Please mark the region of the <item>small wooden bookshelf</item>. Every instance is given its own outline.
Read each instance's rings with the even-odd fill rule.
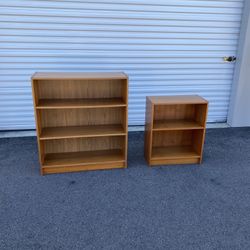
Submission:
[[[149,165],[185,164],[201,163],[206,126],[206,122],[208,107],[208,101],[199,96],[162,96],[160,97],[147,97],[146,102],[145,133],[145,148],[144,146],[145,157]]]
[[[128,106],[128,77],[123,73],[35,73],[32,77],[32,86],[36,123],[39,157],[41,168],[41,174],[57,173],[116,168],[123,168],[127,167],[127,154],[128,126],[127,122]]]

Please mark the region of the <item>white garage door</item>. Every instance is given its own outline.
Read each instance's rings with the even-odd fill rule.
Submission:
[[[12,0],[0,2],[0,129],[4,130],[13,129],[29,129],[34,128],[34,121],[30,82],[30,76],[36,71],[125,71],[130,77],[129,100],[129,125],[142,125],[144,121],[145,95],[154,95],[199,94],[210,100],[210,108],[208,120],[212,122],[226,122],[232,80],[234,69],[234,63],[223,63],[223,56],[236,56],[243,4],[244,0],[116,0],[95,0],[91,1],[71,0]]]

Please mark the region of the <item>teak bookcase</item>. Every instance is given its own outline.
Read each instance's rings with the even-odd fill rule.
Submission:
[[[127,165],[127,128],[128,96],[128,77],[123,73],[35,73],[32,77],[32,85],[36,122],[39,156],[41,167],[41,174],[103,169],[120,168],[125,168]]]
[[[146,102],[145,142],[145,157],[149,165],[181,164],[188,164],[201,163],[205,134],[207,113],[208,107],[208,102],[204,99],[198,96],[167,96],[165,97],[147,97]]]

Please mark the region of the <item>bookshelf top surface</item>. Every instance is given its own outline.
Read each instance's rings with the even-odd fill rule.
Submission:
[[[207,104],[208,102],[208,101],[200,96],[196,95],[181,95],[177,96],[149,96],[147,97],[149,101],[153,104],[158,105],[179,104]]]
[[[33,74],[31,78],[32,80],[53,79],[87,79],[85,80],[92,79],[127,79],[128,77],[125,73],[121,72],[67,72],[69,73],[63,72],[37,72]]]

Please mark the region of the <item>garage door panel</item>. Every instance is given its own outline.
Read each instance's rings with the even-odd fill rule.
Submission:
[[[111,32],[109,31],[124,32],[175,32],[198,33],[213,33],[228,34],[226,33],[233,34],[238,34],[240,30],[239,27],[231,27],[233,28],[227,27],[202,27],[198,26],[192,27],[185,27],[185,29],[181,26],[158,26],[128,25],[105,25],[101,24],[97,25],[93,24],[94,25],[74,24],[59,24],[47,23],[46,25],[43,23],[32,23],[10,22],[1,22],[1,29],[30,29],[43,30],[45,29],[52,30],[76,31],[80,32],[85,31],[96,31],[94,32],[102,31]]]
[[[164,45],[162,46],[171,45],[177,45],[181,46],[185,45],[206,46],[237,46],[239,40],[235,39],[234,40],[218,39],[199,39],[201,40],[193,39],[187,39],[189,40],[181,39],[173,39],[151,38],[143,38],[145,39],[137,38],[121,38],[106,38],[86,37],[74,38],[73,42],[71,37],[67,38],[57,37],[29,36],[5,36],[1,38],[1,43],[8,44],[12,43],[16,44],[17,38],[19,43],[31,44],[38,44],[42,42],[47,43],[48,45],[53,47],[55,44],[59,44],[62,46],[69,46],[75,44],[75,45],[79,44],[85,46],[88,44],[96,44],[99,46],[103,46],[104,42],[107,46],[114,45],[124,46],[131,45],[131,46],[138,45],[150,45],[148,46],[157,45]]]
[[[152,57],[144,58],[131,58],[123,58],[119,57],[115,58],[114,57],[84,58],[72,55],[68,57],[58,57],[56,56],[52,57],[42,56],[38,58],[34,56],[18,56],[20,57],[8,55],[10,56],[4,56],[0,57],[0,64],[5,64],[10,63],[13,67],[13,63],[18,63],[27,64],[27,66],[31,66],[35,64],[40,66],[46,63],[52,65],[50,64],[72,65],[72,64],[76,65],[105,63],[126,64],[133,62],[136,66],[136,63],[151,64],[183,64],[187,65],[191,63],[190,68],[192,68],[192,64],[200,64],[200,63],[208,65],[211,64],[211,68],[218,68],[215,64],[219,64],[225,68],[230,67],[230,64],[225,64],[222,57],[206,58],[199,58],[195,57],[189,58],[188,57],[170,58],[171,57],[165,58]]]
[[[103,18],[122,19],[120,18],[131,19],[139,19],[162,20],[176,20],[176,13],[166,12],[163,13],[159,12],[156,13],[152,11],[150,12],[143,11],[139,12],[131,12],[124,11],[122,7],[119,11],[98,10],[94,10],[82,9],[78,8],[77,11],[68,9],[64,10],[59,8],[58,9],[44,8],[35,8],[36,14],[34,15],[34,9],[31,4],[25,8],[25,6],[17,7],[12,6],[11,8],[5,7],[1,4],[0,8],[2,15],[6,14],[14,16],[21,14],[22,16],[36,16],[47,17],[54,16],[52,17],[79,18],[93,18],[98,19]],[[227,6],[224,1],[216,1],[217,3],[220,2],[225,7],[220,10],[223,10],[223,14],[218,15],[214,15],[215,12],[204,14],[205,13],[194,12],[194,11],[190,13],[186,12],[181,12],[178,17],[177,21],[180,20],[205,21],[208,20],[210,21],[239,22],[241,21],[241,12],[237,13],[229,14],[225,9],[227,10]],[[243,5],[243,1],[241,0],[235,4],[238,6]],[[59,6],[64,6],[62,2]],[[189,0],[184,2],[189,3]],[[239,6],[240,10],[243,8]],[[206,1],[202,1],[203,3]]]
[[[20,41],[17,39],[24,39],[29,37],[43,37],[49,41],[52,39],[72,39],[97,38],[107,38],[111,39],[114,38],[119,39],[123,38],[128,39],[134,39],[139,38],[144,40],[153,39],[186,39],[187,42],[190,39],[198,39],[198,41],[209,40],[207,41],[222,39],[220,40],[234,41],[238,41],[238,33],[234,34],[230,33],[228,34],[222,33],[224,34],[212,33],[189,33],[184,31],[180,33],[172,32],[154,32],[148,33],[144,32],[138,33],[140,32],[121,32],[109,31],[108,33],[104,31],[98,31],[98,33],[94,31],[80,31],[82,32],[72,30],[68,30],[67,33],[68,36],[65,36],[65,31],[57,30],[44,30],[24,29],[18,30],[20,29],[2,29],[0,33],[4,36],[10,36],[16,38],[17,41]]]
[[[156,69],[154,70],[160,69],[166,73],[167,75],[168,70],[171,69],[179,69],[179,74],[182,74],[181,69],[198,69],[204,69],[206,68],[206,64],[199,64],[185,65],[181,64],[177,65],[172,65],[171,63],[171,66],[167,67],[168,65],[161,64],[155,65],[150,65],[146,64],[148,65],[140,65],[132,66],[134,65],[126,66],[122,66],[122,64],[119,68],[119,65],[114,66],[106,65],[99,66],[93,65],[86,65],[86,67],[66,66],[64,67],[59,65],[56,67],[50,67],[50,65],[46,65],[43,67],[38,67],[26,69],[25,70],[27,74],[25,76],[30,78],[31,74],[36,71],[52,71],[50,72],[61,70],[67,71],[69,72],[86,71],[90,72],[94,66],[96,70],[103,71],[112,72],[117,71],[121,71],[125,70],[128,73],[132,71],[146,70],[150,71],[154,69]],[[8,77],[10,75],[21,75],[24,70],[20,65],[18,68],[14,68],[10,69],[7,68],[3,70],[0,69],[0,76],[4,76]],[[69,70],[70,67],[73,70]],[[151,72],[147,72],[149,73],[153,73],[153,71]],[[212,67],[216,67],[216,64],[215,66]]]
[[[228,3],[223,1],[225,3],[224,6],[216,6],[216,1],[211,1],[210,5],[206,4],[202,6],[202,1],[193,1],[188,5],[184,3],[181,5],[168,5],[167,3],[160,5],[154,4],[152,1],[151,4],[119,4],[119,2],[115,3],[102,3],[97,1],[93,3],[94,2],[77,2],[73,1],[69,2],[61,1],[32,1],[32,8],[44,8],[68,10],[68,9],[75,10],[83,9],[90,10],[113,11],[141,12],[158,12],[162,13],[166,12],[171,13],[210,13],[225,14],[224,9],[227,9],[227,14],[240,14],[241,12],[242,5],[239,1],[239,4],[231,7]],[[13,1],[5,2],[1,3],[1,6],[24,7],[31,7],[31,1],[24,0],[20,2],[21,1],[11,0]]]
[[[215,51],[212,52],[204,50],[202,51],[195,51],[195,55],[193,51],[166,51],[168,50],[162,51],[133,51],[133,53],[127,53],[127,51],[113,51],[111,55],[109,51],[83,51],[79,50],[79,51],[66,50],[48,51],[44,50],[44,51],[32,49],[28,50],[12,49],[11,50],[7,49],[3,49],[2,50],[0,46],[0,59],[2,55],[3,56],[22,56],[31,57],[29,56],[38,57],[45,57],[43,56],[52,57],[59,56],[63,58],[70,57],[74,56],[80,58],[84,58],[88,57],[93,58],[148,58],[205,58],[216,58],[221,61],[222,57],[225,56],[225,52]],[[226,53],[231,53],[231,51],[226,51]]]
[[[145,101],[145,95],[199,94],[210,100],[208,122],[221,122],[226,121],[234,67],[234,63],[224,63],[223,56],[235,56],[237,52],[242,10],[244,4],[244,0],[204,0],[161,0],[157,1],[149,0],[120,0],[116,1],[106,0],[83,1],[79,0],[53,1],[27,0],[21,1],[14,0],[0,2],[0,129],[29,129],[34,128],[34,119],[31,93],[30,76],[36,71],[65,71],[69,72],[82,71],[104,71],[108,72],[117,71],[125,71],[130,77],[129,98],[129,125],[144,125]]]
[[[195,18],[192,20],[178,20],[148,19],[148,20],[136,18],[131,19],[111,18],[106,17],[104,18],[100,18],[93,20],[93,17],[86,18],[86,17],[79,18],[65,17],[64,16],[56,17],[55,16],[49,17],[48,16],[43,20],[40,16],[30,16],[22,17],[22,23],[26,24],[27,23],[38,23],[51,24],[53,27],[59,23],[65,24],[80,25],[104,25],[137,26],[166,26],[179,27],[177,26],[186,27],[209,27],[220,28],[218,27],[238,28],[238,22],[226,21],[223,20],[215,22],[211,22],[210,20],[199,20],[199,22],[194,22]],[[0,15],[0,22],[19,23],[21,15]]]

